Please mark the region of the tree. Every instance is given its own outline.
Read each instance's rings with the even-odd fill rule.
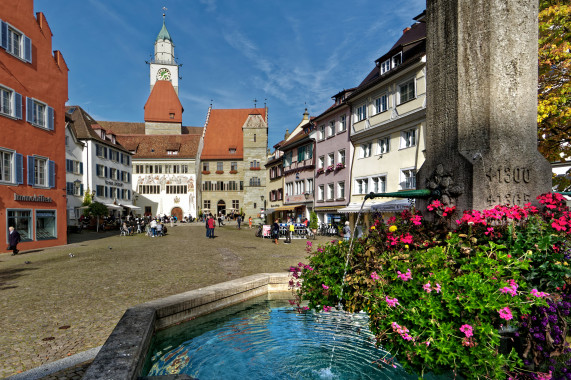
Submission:
[[[317,214],[313,211],[311,211],[310,215],[310,219],[309,228],[313,230],[316,230],[318,226],[318,221]]]
[[[93,202],[88,205],[88,207],[87,212],[91,215],[97,217],[97,233],[99,230],[99,226],[100,216],[104,216],[108,214],[108,210],[106,206],[101,203],[97,202]]]
[[[571,43],[571,6],[567,5],[567,1],[555,0],[539,0],[539,59],[538,63],[539,75],[538,100],[538,150],[550,161],[558,161],[571,158]]]

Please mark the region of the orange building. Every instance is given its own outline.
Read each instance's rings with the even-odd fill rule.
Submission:
[[[34,15],[33,0],[0,1],[0,131],[0,222],[0,239],[7,243],[8,226],[14,226],[21,236],[22,241],[18,248],[24,250],[66,244],[66,178],[65,155],[65,103],[68,97],[68,68],[60,51],[52,51],[52,33],[45,17],[40,11]]]

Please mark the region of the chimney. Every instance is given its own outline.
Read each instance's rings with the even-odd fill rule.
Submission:
[[[411,30],[411,27],[405,27],[407,28],[403,29],[403,34],[404,34],[410,30]]]

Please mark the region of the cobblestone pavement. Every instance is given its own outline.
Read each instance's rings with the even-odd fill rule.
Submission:
[[[294,240],[292,244],[275,245],[269,240],[254,237],[254,229],[237,230],[234,224],[215,229],[216,239],[206,239],[204,224],[197,224],[170,227],[168,236],[153,238],[141,235],[120,237],[117,232],[71,234],[69,245],[25,252],[11,257],[9,253],[0,254],[0,359],[0,378],[31,369],[103,344],[126,309],[143,302],[257,273],[288,271],[289,266],[306,259],[305,240]],[[319,238],[314,243],[324,243],[332,238]]]

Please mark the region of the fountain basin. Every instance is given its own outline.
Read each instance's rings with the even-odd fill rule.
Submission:
[[[254,275],[195,290],[148,302],[131,308],[126,311],[90,366],[83,379],[92,380],[104,378],[110,380],[136,379],[140,376],[153,335],[157,331],[227,307],[252,298],[277,292],[283,292],[288,291],[289,273],[255,274]]]

